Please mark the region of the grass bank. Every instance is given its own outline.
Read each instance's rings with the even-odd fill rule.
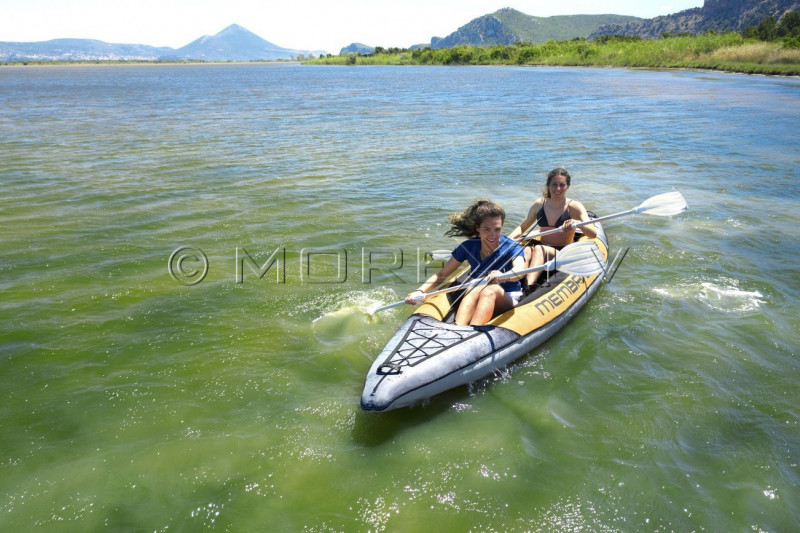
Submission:
[[[697,36],[669,36],[656,40],[645,40],[625,38],[612,38],[601,40],[552,41],[542,44],[519,43],[515,45],[486,47],[464,46],[442,49],[404,50],[373,55],[348,54],[322,57],[304,61],[307,64],[344,65],[516,65],[634,67],[645,68],[687,68],[710,69],[753,74],[800,75],[800,49],[785,47],[779,42],[766,42],[744,38],[737,32],[719,34],[705,34]]]

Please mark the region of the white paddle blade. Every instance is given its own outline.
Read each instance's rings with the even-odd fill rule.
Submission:
[[[676,215],[688,209],[688,205],[682,195],[678,190],[654,196],[645,201],[636,208],[636,212],[660,216],[669,216]]]
[[[594,241],[581,241],[566,247],[559,252],[554,260],[554,268],[561,271],[569,274],[587,277],[599,274],[605,270],[606,262],[604,257],[597,246]]]
[[[451,251],[447,250],[435,250],[430,252],[430,256],[432,260],[449,260],[451,257]]]
[[[559,270],[566,273],[581,276],[591,276],[604,272],[606,265],[605,259],[594,241],[581,241],[567,246],[560,251],[555,258],[541,265],[517,271],[512,271],[498,278],[503,281],[525,274],[538,271],[546,271]]]

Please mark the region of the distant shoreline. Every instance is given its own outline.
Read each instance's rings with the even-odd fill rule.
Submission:
[[[267,61],[161,61],[133,60],[129,61],[117,60],[85,60],[55,61],[38,60],[34,61],[22,61],[0,62],[0,71],[4,68],[32,68],[39,67],[48,68],[97,67],[154,66],[191,66],[206,65],[210,66],[231,65],[262,65],[266,66],[300,64],[302,62],[285,60]]]
[[[40,68],[49,69],[147,67],[176,67],[207,66],[211,67],[224,66],[260,66],[271,67],[284,65],[335,66],[346,66],[340,63],[328,63],[289,61],[236,61],[232,62],[213,61],[205,62],[201,61],[189,62],[137,61],[122,62],[110,60],[108,61],[72,61],[50,62],[6,62],[0,63],[0,72],[5,69],[31,69]],[[538,67],[567,68],[619,68],[635,70],[678,70],[768,76],[787,78],[789,77],[800,78],[800,69],[795,72],[762,72],[731,68],[717,68],[705,66],[642,66],[638,65],[568,64],[454,64],[447,65],[439,64],[427,64],[407,65],[388,63],[374,63],[372,64],[359,64],[354,66],[413,66],[436,67],[446,66],[451,67],[523,67],[534,68]]]
[[[779,43],[755,41],[730,32],[723,34],[706,34],[699,36],[666,36],[654,41],[637,39],[611,38],[604,41],[552,41],[542,45],[526,44],[488,47],[462,46],[445,49],[402,50],[385,53],[363,55],[356,53],[323,56],[302,60],[228,61],[162,60],[37,60],[1,62],[0,69],[29,68],[91,68],[183,66],[267,66],[290,65],[381,66],[485,66],[618,68],[647,69],[690,70],[787,77],[800,77],[800,48],[784,47]]]

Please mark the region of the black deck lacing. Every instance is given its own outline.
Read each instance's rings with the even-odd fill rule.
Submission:
[[[403,367],[415,366],[425,360],[445,350],[481,334],[479,330],[471,329],[460,330],[451,328],[441,329],[440,324],[430,324],[421,318],[416,318],[410,326],[402,339],[375,372],[380,375],[394,375],[402,373]],[[428,332],[430,336],[424,333]]]

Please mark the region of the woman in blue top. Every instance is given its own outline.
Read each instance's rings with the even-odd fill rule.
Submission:
[[[524,268],[524,255],[521,247],[502,234],[505,212],[502,207],[488,200],[482,199],[475,202],[463,212],[451,215],[449,221],[452,226],[445,236],[462,236],[470,238],[456,247],[451,257],[441,270],[424,282],[420,288],[406,296],[406,303],[416,304],[424,300],[425,292],[435,288],[445,281],[466,260],[471,268],[470,275],[472,279],[484,277],[488,283],[466,291],[456,312],[455,323],[461,325],[484,325],[494,316],[514,307],[522,296],[520,278],[499,283],[497,278],[503,273]]]

